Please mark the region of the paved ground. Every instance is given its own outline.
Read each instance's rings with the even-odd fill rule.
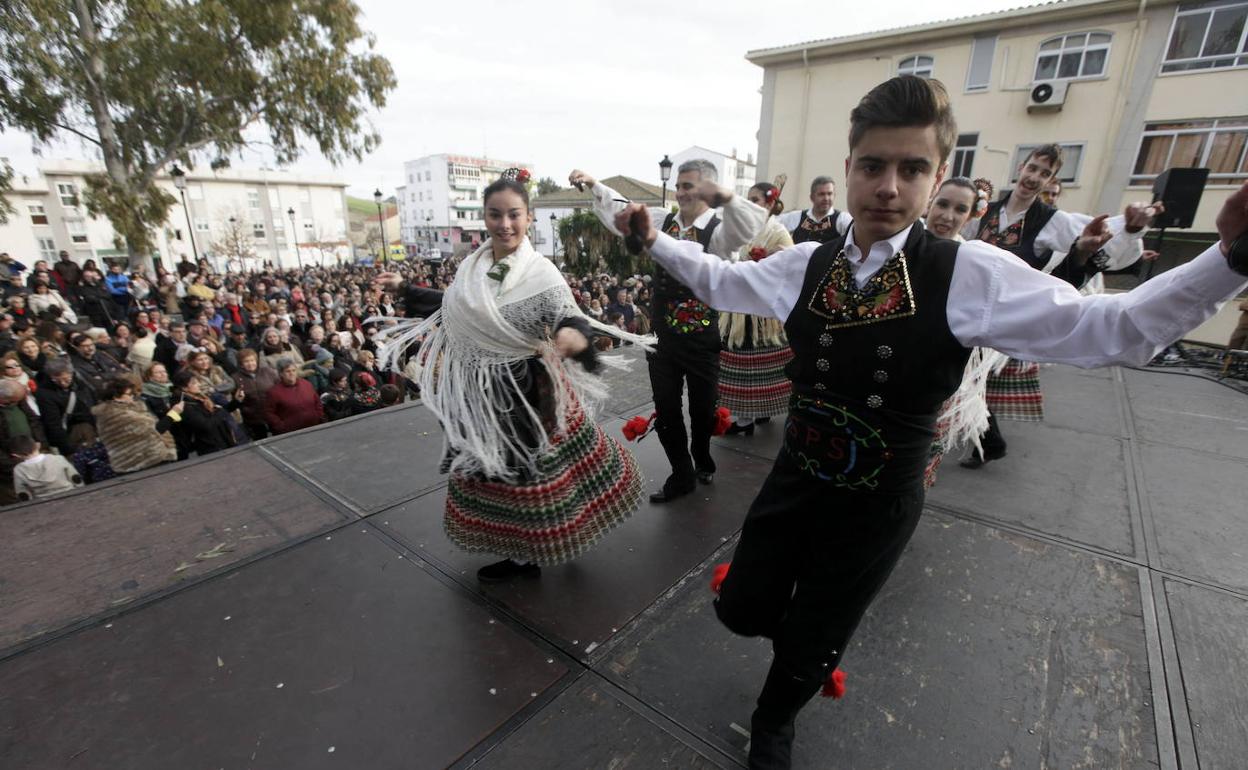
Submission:
[[[440,531],[444,479],[435,472],[440,439],[436,424],[419,405],[409,405],[100,486],[61,500],[0,511],[0,768],[22,768],[557,768],[741,767],[751,703],[769,658],[766,645],[726,634],[712,619],[706,586],[711,565],[725,559],[780,437],[775,422],[749,439],[717,439],[717,482],[678,507],[644,508],[585,558],[522,584],[481,588],[472,572],[487,559],[457,552]],[[1006,424],[1010,456],[976,473],[946,465],[915,538],[847,653],[848,697],[814,704],[799,721],[799,768],[1241,768],[1248,753],[1248,560],[1248,397],[1205,379],[1168,373],[1050,367],[1043,373],[1050,417],[1044,424]],[[650,409],[644,363],[617,374],[608,429]],[[661,448],[650,438],[635,448],[652,485],[665,475]]]

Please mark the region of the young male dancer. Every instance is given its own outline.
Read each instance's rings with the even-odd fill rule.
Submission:
[[[697,243],[679,242],[658,232],[639,205],[617,214],[617,229],[641,237],[655,259],[706,302],[718,309],[781,318],[795,355],[789,371],[795,387],[782,450],[751,508],[715,605],[720,620],[734,633],[771,637],[775,656],[752,718],[751,768],[789,768],[796,713],[830,679],[865,610],[894,567],[917,524],[923,502],[922,479],[938,407],[958,387],[971,347],[985,346],[1032,360],[1063,362],[1085,367],[1140,363],[1209,316],[1248,282],[1248,184],[1230,197],[1217,220],[1221,241],[1194,260],[1124,294],[1088,296],[989,244],[934,239],[917,220],[942,178],[957,131],[947,93],[938,81],[903,75],[873,88],[852,112],[846,168],[848,205],[854,221],[845,237],[826,244],[801,244],[758,262],[730,263],[704,255]],[[1080,236],[1100,245],[1111,237],[1102,220],[1090,223]]]
[[[1017,187],[1001,199],[990,203],[983,216],[971,226],[976,232],[975,238],[1016,254],[1034,268],[1058,276],[1080,289],[1090,281],[1100,284],[1099,272],[1106,269],[1121,269],[1132,265],[1142,255],[1142,235],[1155,208],[1136,203],[1128,206],[1121,217],[1106,218],[1106,225],[1115,235],[1094,255],[1091,243],[1080,241],[1079,232],[1093,220],[1091,216],[1063,211],[1045,199],[1044,192],[1057,182],[1064,158],[1059,144],[1044,144],[1031,151],[1019,166]],[[987,396],[990,409],[988,428],[981,438],[982,453],[977,449],[961,465],[972,470],[1006,455],[1007,444],[1000,429],[998,418],[1037,422],[1043,418],[1043,395],[1040,387],[1038,362],[1011,359],[1002,371],[988,378]]]

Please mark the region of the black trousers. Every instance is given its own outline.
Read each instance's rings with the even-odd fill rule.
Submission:
[[[658,349],[647,357],[657,416],[655,429],[672,468],[672,477],[669,482],[690,489],[695,482],[696,471],[714,472],[716,467],[710,453],[710,439],[714,428],[719,366],[718,350],[660,343]],[[691,428],[687,434],[682,411],[682,393],[687,387]]]
[[[720,621],[736,634],[770,637],[774,651],[773,674],[820,684],[837,665],[865,611],[891,573],[917,526],[925,494],[920,486],[905,494],[867,493],[840,489],[802,473],[784,449],[751,507],[715,608]]]
[[[981,437],[981,445],[986,453],[990,454],[1004,453],[1007,447],[1007,443],[1000,429],[996,416],[989,412],[988,427]]]

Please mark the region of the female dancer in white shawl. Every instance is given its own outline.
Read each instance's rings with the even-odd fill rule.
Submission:
[[[794,357],[785,337],[782,324],[777,320],[737,313],[722,313],[718,319],[723,346],[720,353],[720,372],[717,386],[719,406],[728,409],[735,421],[726,433],[752,435],[756,421],[766,421],[772,417],[787,414],[792,387],[783,369]],[[758,261],[793,245],[792,236],[776,216],[784,209],[780,198],[781,187],[761,181],[748,190],[747,200],[768,212],[768,218],[759,233],[739,250],[738,261]]]
[[[594,328],[644,344],[645,340],[589,320],[579,310],[564,278],[552,263],[533,249],[526,235],[532,220],[524,172],[509,172],[483,192],[488,241],[464,261],[436,312],[423,322],[405,322],[384,331],[383,353],[392,359],[423,336],[418,358],[423,370],[419,381],[423,401],[442,422],[446,445],[445,465],[450,471],[444,526],[450,539],[467,550],[496,553],[507,558],[478,570],[479,580],[490,582],[539,575],[541,565],[555,565],[577,557],[637,509],[642,479],[632,455],[595,425],[594,407],[606,391],[592,372],[600,364],[589,339]]]
[[[936,436],[932,444],[931,455],[924,472],[924,487],[929,488],[935,483],[937,471],[945,454],[957,447],[973,444],[979,447],[979,437],[988,426],[989,413],[985,396],[988,376],[1006,365],[1009,358],[994,350],[975,347],[965,368],[962,382],[957,391],[943,403],[936,424]],[[970,219],[982,216],[992,193],[991,183],[981,179],[973,181],[965,177],[953,177],[944,181],[931,201],[924,221],[928,231],[939,238],[961,242],[966,241],[960,232]]]

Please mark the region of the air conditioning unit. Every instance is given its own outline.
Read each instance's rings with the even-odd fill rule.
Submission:
[[[1029,94],[1029,101],[1027,109],[1029,113],[1040,112],[1053,112],[1061,110],[1067,95],[1068,83],[1063,81],[1057,82],[1043,82],[1034,85]]]

